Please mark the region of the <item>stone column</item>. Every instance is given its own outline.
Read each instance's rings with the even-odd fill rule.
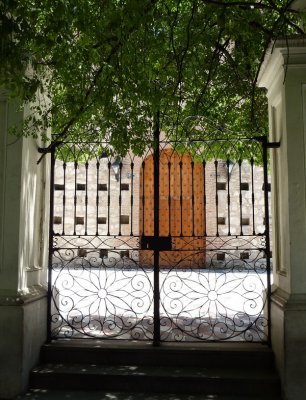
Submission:
[[[46,340],[47,303],[46,294],[46,283],[48,236],[48,191],[49,167],[47,158],[38,166],[37,161],[39,156],[37,150],[38,144],[35,140],[15,137],[8,133],[10,126],[21,123],[25,113],[18,110],[18,104],[9,101],[5,93],[0,93],[0,319],[1,323],[0,336],[0,398],[11,398],[26,389],[29,371],[38,361],[40,347]]]
[[[274,289],[272,297],[272,345],[282,380],[285,400],[301,400],[305,398],[306,388],[305,372],[306,368],[306,38],[300,38],[286,40],[278,40],[267,54],[266,59],[260,74],[259,85],[266,88],[269,106],[270,136],[270,141],[280,141],[280,148],[271,150],[273,243]]]

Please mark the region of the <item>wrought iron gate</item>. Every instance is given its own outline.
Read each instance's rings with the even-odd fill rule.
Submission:
[[[266,138],[249,139],[191,140],[173,140],[156,135],[154,143],[141,158],[129,153],[123,157],[114,156],[109,143],[64,143],[52,153],[51,234],[49,280],[49,338],[89,338],[166,341],[269,341],[270,256],[267,157]]]

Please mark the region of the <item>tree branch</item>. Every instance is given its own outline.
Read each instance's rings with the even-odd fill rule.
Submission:
[[[113,56],[117,53],[124,43],[120,40],[112,46],[109,54],[103,62],[96,72],[94,77],[85,93],[83,101],[74,116],[71,117],[63,127],[60,133],[56,134],[56,141],[52,142],[45,150],[44,153],[38,161],[37,163],[39,163],[46,153],[52,152],[55,148],[62,144],[63,140],[67,139],[69,129],[74,125],[77,120],[87,107],[88,100],[92,94],[102,73],[104,69],[105,64],[108,64],[111,60]],[[143,14],[146,15],[153,7],[158,0],[151,0],[148,4],[144,9]],[[137,20],[138,24],[131,27],[127,33],[125,40],[137,29],[138,25],[141,21]]]
[[[285,22],[292,27],[299,33],[301,34],[305,34],[305,31],[293,22],[286,17],[284,17]]]
[[[202,3],[217,5],[215,6],[220,6],[226,8],[232,7],[236,7],[253,10],[255,8],[260,9],[275,10],[275,8],[267,5],[265,4],[254,2],[242,1],[224,2],[220,0],[201,0],[204,2]]]

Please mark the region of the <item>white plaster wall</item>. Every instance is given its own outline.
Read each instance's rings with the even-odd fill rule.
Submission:
[[[3,267],[4,230],[4,218],[5,196],[5,178],[6,156],[6,143],[7,109],[7,102],[5,97],[0,97],[0,158],[0,274]]]
[[[18,394],[26,390],[28,384],[29,372],[39,361],[39,350],[46,340],[46,324],[42,324],[47,312],[47,301],[45,296],[39,300],[31,301],[25,304],[5,305],[0,306],[1,327],[0,338],[0,399],[12,399]]]
[[[48,242],[48,228],[49,222],[48,218],[49,208],[49,197],[45,195],[50,192],[44,188],[48,187],[49,180],[47,167],[49,155],[46,156],[38,166],[37,161],[39,157],[37,150],[39,144],[33,139],[23,139],[21,180],[22,184],[21,189],[20,226],[19,235],[20,239],[19,254],[19,285],[18,290],[25,292],[38,285],[46,287],[46,273],[48,262],[48,256],[47,252]]]
[[[32,138],[17,138],[7,132],[10,125],[22,122],[23,112],[17,111],[18,105],[7,101],[3,94],[0,100],[0,226],[0,295],[4,293],[14,295],[23,291],[27,292],[32,286],[41,285],[46,285],[45,273],[41,273],[43,269],[47,269],[48,225],[48,218],[49,210],[48,201],[49,197],[48,188],[49,177],[48,156],[37,166],[37,161],[39,157],[37,150],[39,144]]]
[[[20,210],[21,169],[22,155],[22,140],[8,135],[7,132],[8,126],[21,120],[22,114],[16,112],[17,104],[9,104],[3,94],[2,96],[0,114],[1,118],[0,125],[0,130],[1,144],[0,151],[1,155],[0,160],[1,165],[0,186],[0,221],[1,231],[0,244],[1,248],[0,259],[0,293],[9,295],[17,293],[18,287],[18,258]]]
[[[306,270],[305,266],[306,260],[306,199],[305,195],[306,191],[305,183],[305,139],[303,129],[303,115],[302,92],[304,82],[306,82],[306,65],[295,64],[291,64],[287,66],[286,90],[285,88],[286,104],[285,112],[286,118],[287,148],[288,178],[288,228],[288,240],[290,244],[290,252],[288,256],[290,263],[288,280],[290,281],[290,293],[304,293],[306,288]],[[304,61],[306,63],[306,56]]]
[[[37,143],[34,139],[17,138],[9,134],[8,130],[11,125],[22,122],[24,113],[18,110],[18,104],[7,100],[3,92],[0,97],[0,274],[0,319],[1,323],[0,336],[0,398],[12,398],[26,388],[30,369],[37,363],[41,345],[46,341],[46,329],[47,313],[45,279],[47,268],[47,259],[48,205],[44,208],[44,198],[48,200],[48,159],[38,166],[36,163],[39,156],[37,152]],[[40,242],[43,235],[44,243]]]
[[[306,137],[305,133],[306,119],[305,95],[306,75],[306,41],[304,37],[300,37],[276,42],[272,54],[268,53],[261,73],[260,84],[268,89],[268,93],[270,124],[270,136],[272,140],[280,140],[280,149],[273,150],[272,177],[272,184],[274,188],[273,204],[275,240],[275,291],[272,297],[272,345],[275,355],[277,364],[282,380],[283,391],[285,400],[304,400],[306,389],[305,375],[306,363],[306,251],[306,172],[305,163],[306,153],[305,149]]]

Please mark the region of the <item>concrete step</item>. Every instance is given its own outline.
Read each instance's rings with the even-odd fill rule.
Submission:
[[[167,367],[159,366],[117,365],[73,364],[43,364],[37,367],[32,371],[30,379],[30,388],[35,389],[85,390],[122,391],[164,393],[231,395],[265,395],[269,399],[279,395],[279,380],[275,372],[266,370],[250,371],[243,367],[236,369],[224,366],[217,368],[192,368],[168,366]]]
[[[207,399],[222,400],[256,400],[261,399],[280,400],[280,382],[274,368],[273,352],[267,347],[260,344],[233,343],[187,344],[164,343],[159,346],[154,346],[150,343],[89,340],[60,340],[44,345],[41,352],[41,364],[32,370],[30,377],[30,386],[32,393],[52,393],[56,391],[76,391],[81,397],[83,393],[120,393],[118,400],[124,399],[129,400],[139,399],[149,400],[150,397],[139,397],[141,393],[145,393],[153,399],[171,399],[172,393],[176,400],[203,400]],[[117,400],[117,396],[108,398],[105,394],[105,399]],[[128,397],[128,393],[133,393],[132,397]],[[98,400],[105,400],[101,396]]]
[[[69,391],[65,390],[61,391],[57,390],[42,390],[36,389],[34,390],[30,390],[23,395],[18,396],[15,400],[62,400],[66,399],[81,400],[262,400],[263,396],[242,396],[238,395],[234,396],[230,395],[226,396],[222,395],[205,395],[201,394],[197,395],[187,394],[177,394],[166,393],[166,394],[142,392],[137,393],[125,392],[121,392],[81,391]],[[276,400],[280,400],[280,398],[274,398]],[[272,397],[271,400],[274,400]]]
[[[43,346],[41,352],[41,361],[45,363],[75,363],[105,365],[143,365],[199,367],[207,367],[216,368],[229,364],[233,368],[263,369],[274,369],[274,357],[272,351],[268,347],[261,344],[235,343],[186,344],[164,343],[157,347],[153,346],[149,343],[111,341],[85,340],[58,340]]]

